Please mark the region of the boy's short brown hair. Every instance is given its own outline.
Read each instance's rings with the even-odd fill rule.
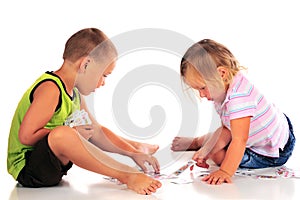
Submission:
[[[89,55],[92,53],[95,59],[96,58],[97,59],[103,55],[100,55],[106,52],[106,53],[112,53],[116,56],[117,52],[113,44],[112,43],[104,33],[100,30],[96,28],[87,28],[79,31],[72,35],[67,41],[65,45],[64,53],[63,54],[63,58],[64,60],[68,60],[72,62],[74,62],[81,58]],[[100,46],[101,43],[101,48],[95,48]],[[104,50],[105,52],[101,52],[100,50]]]

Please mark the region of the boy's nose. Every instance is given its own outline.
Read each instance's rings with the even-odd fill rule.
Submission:
[[[102,79],[100,79],[97,85],[97,88],[101,87],[99,86],[104,86],[105,85],[105,81],[103,77]]]

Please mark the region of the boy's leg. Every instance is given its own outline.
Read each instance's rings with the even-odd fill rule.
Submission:
[[[48,142],[48,134],[38,142],[35,146],[34,150],[26,152],[25,156],[26,164],[18,175],[17,179],[20,184],[25,187],[44,187],[53,186],[59,184],[62,179],[63,175],[66,175],[67,171],[72,167],[72,163],[70,162],[66,165],[62,164],[53,153],[49,147]]]
[[[151,155],[155,153],[156,153],[159,148],[159,146],[157,145],[145,143],[135,141],[124,138],[122,138],[126,141],[139,151],[145,153],[145,154],[149,154]]]
[[[162,185],[160,182],[147,176],[128,166],[120,163],[116,161],[108,156],[98,148],[83,138],[73,129],[65,126],[61,126],[56,128],[52,130],[48,137],[48,142],[50,147],[53,152],[62,163],[66,165],[70,161],[80,167],[96,173],[116,178],[122,182],[127,184],[128,188],[142,194],[150,194]]]
[[[101,126],[102,130],[100,133],[103,134],[105,134],[105,137],[110,140],[114,143],[114,141],[121,140],[128,143],[129,144],[138,151],[143,153],[152,155],[153,154],[158,150],[159,146],[157,145],[153,145],[145,143],[143,143],[127,139],[117,135],[111,131],[107,128],[103,126],[102,127]]]

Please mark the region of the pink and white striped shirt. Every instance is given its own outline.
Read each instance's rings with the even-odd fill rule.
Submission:
[[[247,80],[247,79],[240,71],[234,78],[227,92],[225,100],[222,104],[215,103],[215,107],[218,114],[220,115],[223,125],[230,130],[230,120],[244,117],[251,116],[249,135],[246,147],[259,154],[270,157],[279,157],[279,148],[283,149],[289,137],[289,127],[285,115],[271,103],[267,101],[263,94],[261,94],[255,86]]]

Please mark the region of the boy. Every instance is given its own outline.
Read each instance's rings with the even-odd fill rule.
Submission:
[[[141,194],[151,194],[161,187],[161,183],[138,171],[126,165],[119,163],[108,156],[101,150],[122,154],[130,157],[145,171],[144,161],[150,163],[156,172],[160,171],[158,162],[154,157],[139,150],[144,144],[133,142],[117,136],[108,129],[98,124],[88,110],[82,95],[87,95],[94,91],[105,83],[105,77],[113,71],[117,54],[115,47],[103,32],[95,28],[88,28],[79,31],[70,37],[66,43],[63,55],[64,62],[56,72],[46,72],[27,90],[19,103],[12,121],[9,139],[7,163],[8,171],[19,183],[26,187],[41,187],[57,185],[71,167],[73,163],[82,168],[104,175],[113,177],[127,185],[129,189]],[[91,124],[72,127],[64,125],[65,119],[75,111],[81,109],[85,110],[92,122]],[[156,146],[147,145],[152,154],[157,150]]]

